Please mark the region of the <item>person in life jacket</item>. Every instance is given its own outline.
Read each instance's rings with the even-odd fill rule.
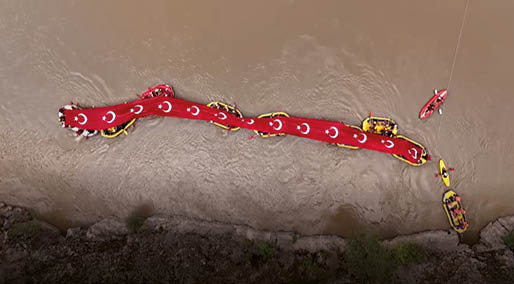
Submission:
[[[387,124],[384,130],[384,134],[389,137],[392,137],[393,135],[393,130],[391,124]]]
[[[465,210],[456,206],[451,209],[452,215],[453,215],[455,219],[456,218],[459,216],[464,214],[465,212]]]
[[[457,229],[463,229],[467,228],[468,224],[468,222],[463,220],[464,219],[460,219],[458,224],[456,226]]]

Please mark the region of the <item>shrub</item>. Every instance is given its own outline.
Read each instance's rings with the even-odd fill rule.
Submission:
[[[292,244],[295,244],[296,243],[298,239],[298,236],[295,232],[292,237]]]
[[[392,253],[397,263],[401,265],[406,265],[410,263],[420,263],[424,257],[424,253],[421,247],[415,244],[407,243],[405,244],[398,244],[393,248]]]
[[[508,235],[503,238],[504,243],[509,249],[514,250],[514,231],[513,231],[508,234]]]
[[[370,236],[361,236],[361,237],[350,239],[345,249],[344,256],[346,266],[349,274],[357,283],[370,282],[376,282],[385,283],[390,282],[397,267],[397,265],[390,251],[381,245],[377,238]]]
[[[127,218],[127,226],[131,232],[137,232],[142,226],[147,217],[145,215],[134,212]]]
[[[316,262],[311,259],[313,258],[309,258],[302,261],[296,268],[293,274],[290,275],[286,283],[293,284],[313,284],[324,283],[327,281],[323,277],[323,271]]]
[[[153,205],[150,203],[144,203],[134,208],[132,212],[126,219],[127,228],[131,231],[133,232],[137,232],[143,225],[146,219],[153,214]]]
[[[310,279],[315,279],[317,278],[315,277],[321,273],[321,269],[317,263],[310,258],[303,262],[303,268],[305,273],[308,277]]]
[[[267,242],[262,242],[258,244],[259,254],[265,261],[269,260],[275,256],[278,250],[278,246],[274,242],[266,241]]]
[[[39,223],[35,221],[30,221],[28,222],[15,224],[8,232],[8,238],[14,240],[18,240],[24,238],[33,238],[38,236],[41,232],[41,228]]]

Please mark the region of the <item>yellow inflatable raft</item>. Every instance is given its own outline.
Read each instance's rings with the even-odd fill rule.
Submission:
[[[420,166],[426,163],[428,155],[428,154],[425,147],[421,144],[413,140],[402,135],[397,135],[396,138],[406,140],[422,149],[422,151],[419,163],[413,163],[404,157],[400,155],[396,154],[392,154],[394,157],[413,166]]]
[[[449,221],[450,225],[456,232],[461,233],[465,232],[469,226],[466,220],[465,216],[465,212],[460,201],[460,197],[453,190],[449,189],[444,193],[442,201],[444,209]]]
[[[214,101],[207,104],[208,107],[216,108],[231,113],[240,118],[242,118],[243,114],[237,109],[234,106],[226,104],[222,102],[216,101]],[[240,127],[234,127],[229,125],[225,125],[215,122],[211,122],[215,125],[228,131],[236,131],[240,129]]]
[[[118,136],[122,133],[125,133],[123,134],[128,135],[127,129],[133,125],[136,120],[137,119],[133,119],[129,121],[116,127],[113,127],[105,130],[101,130],[100,133],[103,137],[110,138],[114,138]]]
[[[349,149],[355,150],[360,149],[359,147],[350,145],[342,144],[335,144],[339,147]],[[349,125],[349,127],[356,129],[360,131],[362,131],[362,129],[360,127],[352,125]]]
[[[382,135],[388,136],[392,137],[398,135],[398,126],[396,122],[390,118],[382,117],[369,116],[362,121],[362,130],[366,132]]]
[[[271,112],[273,113],[268,113],[259,115],[258,118],[273,118],[279,116],[289,117],[289,114],[288,114],[284,112]],[[267,138],[277,136],[281,136],[285,135],[285,133],[281,133],[275,134],[263,132],[257,130],[253,130],[256,134],[263,138]]]

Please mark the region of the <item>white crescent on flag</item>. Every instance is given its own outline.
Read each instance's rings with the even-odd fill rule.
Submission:
[[[136,114],[140,114],[143,110],[143,106],[139,105],[134,105],[136,106],[134,107],[139,109],[134,112]]]
[[[273,127],[274,129],[278,131],[281,130],[283,125],[281,120],[277,119],[275,119],[274,122],[276,122],[278,125],[278,127]]]
[[[329,137],[333,139],[337,138],[338,134],[339,136],[339,130],[335,127],[333,126],[331,127],[327,130],[326,129],[325,133],[330,136]],[[330,130],[334,130],[334,134],[332,135],[330,134]]]
[[[81,113],[80,114],[79,112],[78,117],[82,117],[83,119],[83,121],[79,121],[78,123],[82,125],[86,124],[88,119],[87,120],[87,116],[85,114]]]
[[[306,123],[301,123],[301,124],[297,126],[297,128],[300,132],[301,134],[306,135],[310,132],[310,125]],[[302,131],[301,128],[303,126],[305,126],[305,131]]]
[[[116,114],[112,111],[109,111],[101,118],[108,123],[110,123],[114,122],[115,118],[116,118]],[[108,114],[109,115],[111,116],[111,119],[107,119]]]

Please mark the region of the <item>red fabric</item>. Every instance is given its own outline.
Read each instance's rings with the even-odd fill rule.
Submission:
[[[279,116],[272,118],[263,118],[249,117],[239,118],[228,112],[196,103],[172,97],[173,93],[166,92],[170,96],[161,96],[153,97],[143,94],[139,100],[112,106],[81,109],[64,110],[66,127],[90,130],[100,130],[118,126],[133,119],[153,115],[174,117],[201,120],[270,133],[282,133],[329,143],[344,144],[381,152],[400,155],[414,163],[418,163],[422,152],[421,148],[406,140],[368,133],[352,128],[340,122],[298,117],[287,117]]]

